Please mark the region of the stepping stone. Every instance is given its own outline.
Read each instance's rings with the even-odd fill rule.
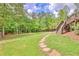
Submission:
[[[54,49],[47,55],[52,56],[61,56],[61,54],[56,50]]]
[[[46,45],[40,45],[40,48],[46,48],[48,46]]]
[[[49,48],[43,48],[42,51],[46,52],[50,52],[52,50]]]
[[[41,38],[41,41],[45,41],[44,37],[42,40]]]
[[[40,43],[39,46],[41,46],[45,45],[45,43]]]
[[[45,41],[45,40],[41,40],[40,43],[46,42]]]

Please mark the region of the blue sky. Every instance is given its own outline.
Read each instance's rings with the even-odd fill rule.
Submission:
[[[52,13],[56,15],[57,15],[59,10],[63,9],[63,8],[66,4],[68,6],[70,11],[69,14],[69,15],[73,13],[76,8],[76,6],[72,3],[27,3],[24,5],[24,9],[27,10],[28,13]]]

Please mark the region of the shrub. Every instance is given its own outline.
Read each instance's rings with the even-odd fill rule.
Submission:
[[[79,30],[75,30],[75,32],[78,36],[79,34]]]

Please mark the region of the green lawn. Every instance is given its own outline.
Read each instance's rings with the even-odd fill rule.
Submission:
[[[61,54],[67,56],[65,55],[70,56],[70,55],[73,56],[79,56],[79,41],[75,41],[68,37],[59,35],[60,34],[51,34],[46,40],[48,47],[50,47],[50,48],[58,50]]]
[[[0,55],[5,55],[5,56],[42,56],[45,55],[44,53],[40,51],[39,45],[38,44],[39,44],[39,41],[42,37],[45,36],[47,33],[34,33],[30,35],[26,35],[21,37],[18,37],[18,38],[12,38],[12,40],[16,40],[11,42],[7,42],[4,40],[5,42],[3,43],[0,42]],[[18,39],[20,39],[19,41]],[[11,39],[10,40],[11,40]]]
[[[16,37],[15,38],[16,34],[14,37],[15,37],[14,39],[12,35],[9,39],[8,37],[9,40],[6,40],[0,41],[0,55],[3,56],[45,56],[45,55],[40,49],[38,44],[39,44],[40,39],[46,35],[48,33],[42,32],[38,33],[36,33],[26,34],[20,35]],[[77,56],[78,55],[79,57],[79,41],[75,41],[68,37],[59,35],[57,34],[50,34],[50,35],[46,40],[46,42],[49,48],[55,49],[59,51],[62,55],[72,55]],[[7,42],[10,41],[12,42]],[[13,40],[15,41],[12,41]]]

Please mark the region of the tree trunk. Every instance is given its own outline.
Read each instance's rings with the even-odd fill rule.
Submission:
[[[20,29],[16,28],[16,34],[19,34],[19,30]]]
[[[1,37],[1,31],[0,33],[0,39]]]
[[[2,30],[2,39],[5,35],[5,29],[3,25]]]

